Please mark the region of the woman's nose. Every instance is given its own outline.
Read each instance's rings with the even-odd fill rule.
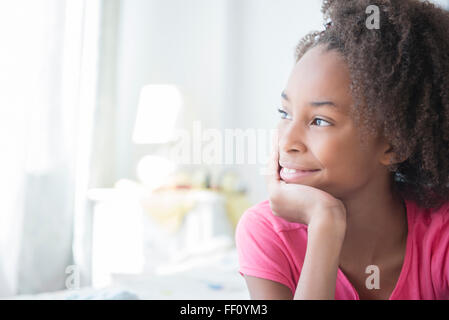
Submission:
[[[286,128],[279,130],[279,147],[281,151],[286,152],[299,152],[304,153],[308,150],[303,140],[304,136],[301,131],[297,126],[291,125]]]

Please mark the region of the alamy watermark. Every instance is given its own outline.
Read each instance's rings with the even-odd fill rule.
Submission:
[[[369,5],[366,9],[365,14],[369,15],[366,20],[365,24],[367,28],[371,30],[376,29],[380,29],[380,10],[378,6],[374,5]]]
[[[260,166],[259,170],[261,174],[265,174],[266,170],[265,166],[268,164],[272,150],[272,144],[278,135],[278,129],[273,129],[249,128],[244,130],[239,128],[222,130],[211,128],[204,129],[202,125],[201,121],[194,121],[192,130],[176,130],[174,141],[170,144],[168,158],[178,164],[195,165],[234,165],[251,164]]]
[[[70,265],[66,267],[65,272],[68,275],[65,282],[66,288],[70,290],[75,290],[80,289],[80,270],[79,266],[75,265]]]
[[[365,282],[365,284],[366,288],[370,290],[375,289],[380,289],[380,271],[378,266],[374,265],[370,265],[366,267],[365,272],[366,274],[370,274],[367,278]]]

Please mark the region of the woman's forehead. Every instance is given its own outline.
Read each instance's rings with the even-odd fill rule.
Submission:
[[[352,104],[352,96],[350,90],[350,77],[348,68],[344,60],[336,50],[327,51],[322,45],[311,49],[296,63],[289,78],[288,83],[282,94],[283,98],[290,103],[295,104],[309,103],[314,101],[318,102],[322,101],[331,102],[342,112],[347,112]]]

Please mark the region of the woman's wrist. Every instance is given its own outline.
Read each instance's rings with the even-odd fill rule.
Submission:
[[[343,241],[346,230],[346,213],[344,208],[334,207],[332,208],[320,208],[314,209],[317,211],[313,214],[308,227],[308,232],[316,232],[322,236],[328,235],[334,237],[339,238]]]
[[[313,209],[313,213],[310,219],[309,225],[319,225],[323,227],[328,227],[333,226],[331,227],[337,228],[342,231],[346,230],[346,211],[344,207],[336,206],[332,207],[317,207]]]
[[[304,263],[302,267],[301,274],[294,297],[294,299],[334,299],[339,260],[346,230],[346,223],[345,216],[340,212],[321,211],[314,214],[308,226],[308,240],[306,253]]]

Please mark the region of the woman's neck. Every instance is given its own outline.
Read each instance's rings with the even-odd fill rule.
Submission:
[[[354,263],[355,259],[359,262],[369,264],[394,255],[403,248],[405,242],[407,237],[407,220],[405,203],[398,193],[394,192],[392,186],[392,181],[388,178],[383,179],[376,179],[348,199],[343,199],[347,212],[347,226],[345,238],[340,257],[342,264],[349,264]]]

